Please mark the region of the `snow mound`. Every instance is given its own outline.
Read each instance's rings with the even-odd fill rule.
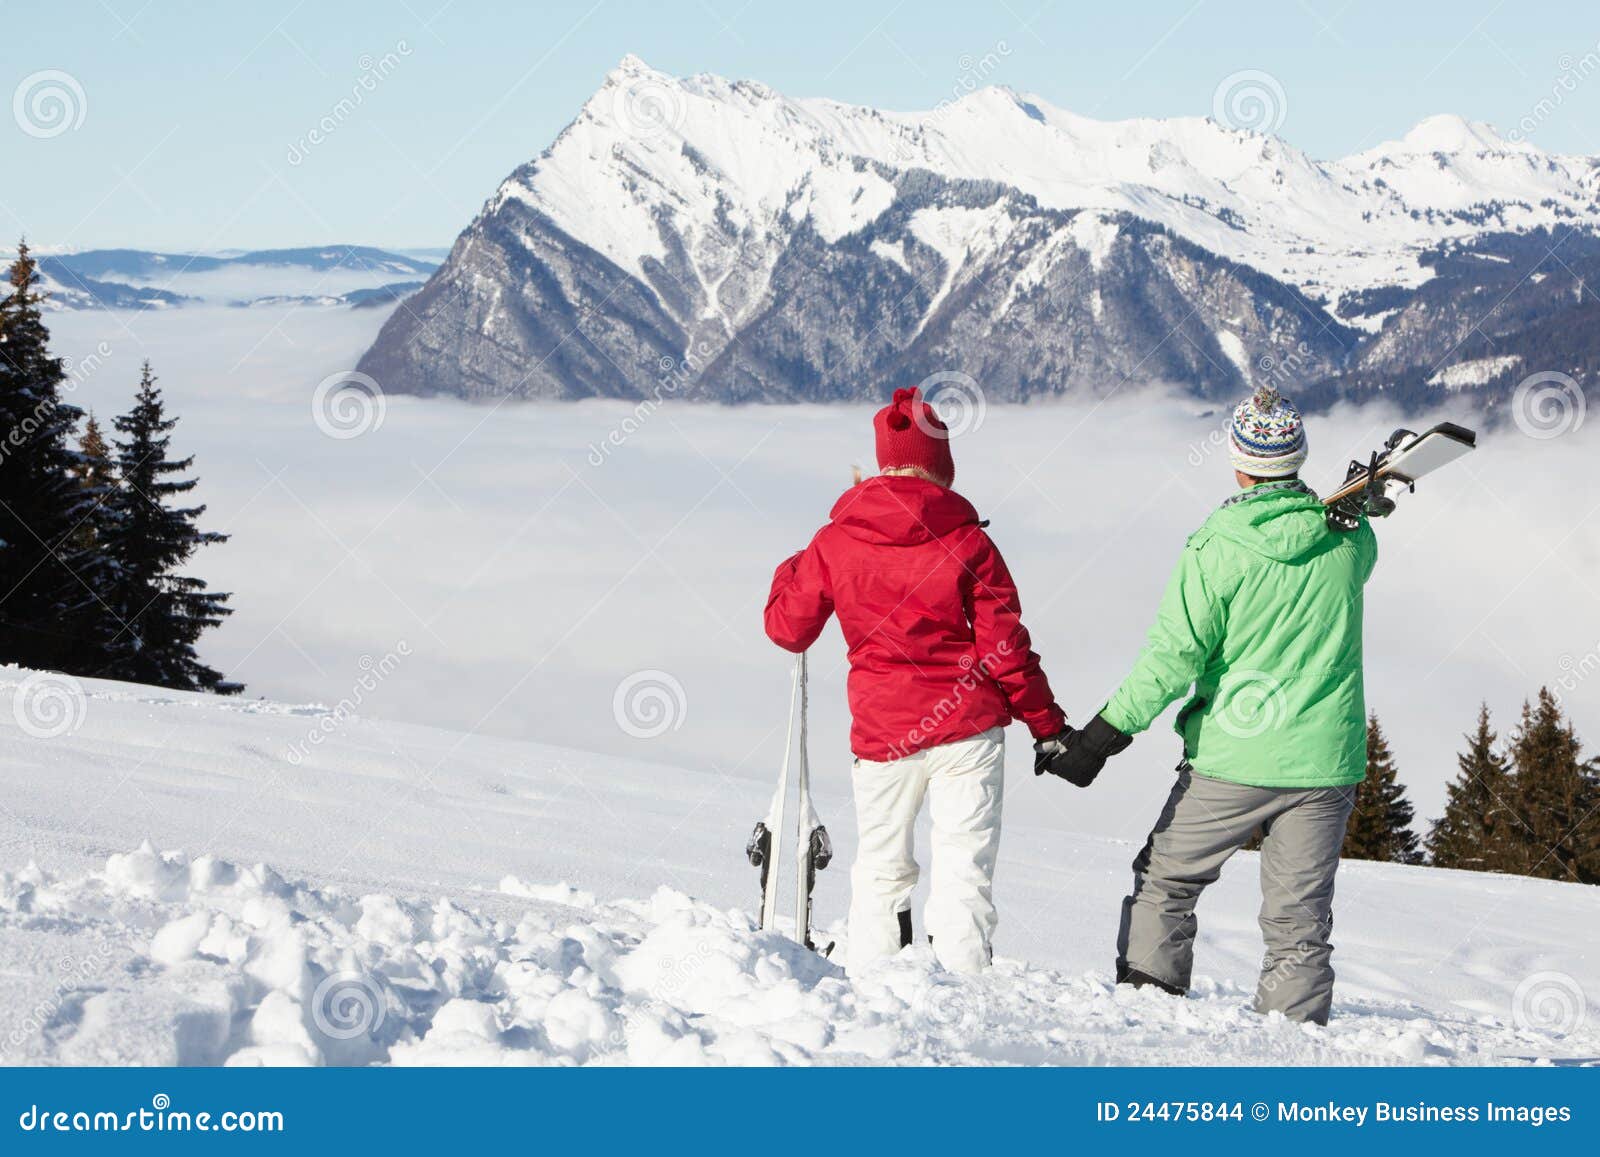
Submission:
[[[1600,1049],[1594,1029],[1562,1038],[1486,1016],[1442,1016],[1410,1004],[1371,1000],[1341,1004],[1327,1030],[1252,1015],[1244,989],[1203,979],[1189,1000],[1115,987],[1104,972],[1071,975],[1003,959],[977,979],[942,974],[925,949],[911,949],[858,978],[776,932],[762,932],[743,911],[723,910],[663,887],[647,900],[603,903],[566,885],[540,886],[507,877],[497,895],[528,901],[495,916],[443,897],[429,902],[378,894],[354,896],[286,880],[271,868],[155,850],[148,842],[85,875],[62,879],[33,866],[0,874],[0,994],[16,1020],[0,1044],[6,1063],[235,1065],[486,1064],[1229,1064],[1480,1064]]]

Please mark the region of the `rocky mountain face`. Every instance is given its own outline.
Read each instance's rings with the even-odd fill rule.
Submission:
[[[712,298],[679,245],[637,279],[560,231],[522,202],[510,202],[481,222],[420,294],[394,315],[359,367],[390,389],[478,397],[641,397],[664,391],[683,397],[731,401],[871,400],[900,384],[942,373],[970,377],[992,401],[1010,401],[1071,390],[1108,391],[1131,381],[1186,381],[1201,395],[1226,395],[1251,373],[1248,351],[1299,350],[1311,377],[1333,372],[1358,338],[1294,289],[1128,216],[1044,210],[1013,190],[900,175],[905,184],[923,184],[867,229],[831,244],[807,223],[744,248],[735,230],[723,240],[732,256]],[[961,243],[967,258],[957,266],[941,252],[940,244]],[[767,246],[776,250],[769,267],[761,260]]]
[[[1386,303],[1390,310],[1379,333],[1360,346],[1343,372],[1315,386],[1315,400],[1359,399],[1379,391],[1409,409],[1428,405],[1446,393],[1475,394],[1490,410],[1500,407],[1518,384],[1533,374],[1562,375],[1587,392],[1600,375],[1600,235],[1571,229],[1543,229],[1524,234],[1492,234],[1469,244],[1449,243],[1420,257],[1433,276],[1417,288],[1392,292]]]
[[[421,292],[398,308],[358,367],[390,391],[475,398],[684,397],[729,401],[879,399],[892,387],[935,378],[976,384],[991,401],[1120,389],[1125,383],[1176,382],[1200,397],[1227,397],[1266,378],[1321,399],[1402,383],[1404,398],[1483,384],[1480,372],[1446,370],[1580,304],[1525,269],[1533,247],[1587,252],[1600,221],[1600,172],[1592,159],[1555,157],[1453,117],[1430,118],[1403,139],[1339,162],[1318,163],[1276,138],[1194,119],[1097,123],[996,88],[923,114],[900,114],[783,96],[752,82],[666,77],[629,57],[544,154],[508,177]],[[1484,295],[1510,278],[1506,304]]]

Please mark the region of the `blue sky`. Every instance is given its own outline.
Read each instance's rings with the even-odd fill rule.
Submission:
[[[213,249],[344,242],[399,246],[447,245],[507,172],[543,149],[628,51],[662,71],[754,77],[794,96],[820,95],[894,108],[931,107],[951,95],[971,60],[998,57],[990,79],[1097,118],[1209,114],[1219,81],[1243,69],[1271,73],[1286,95],[1281,135],[1319,157],[1339,156],[1399,135],[1423,116],[1448,111],[1511,128],[1560,88],[1560,103],[1527,136],[1548,150],[1600,154],[1600,69],[1582,76],[1583,61],[1600,62],[1600,5],[1579,3],[1516,4],[1501,0],[1413,3],[1322,0],[1053,3],[995,0],[986,3],[697,0],[679,4],[609,0],[531,4],[412,0],[383,4],[313,0],[223,4],[161,0],[0,1],[0,90],[12,115],[0,115],[0,236],[23,234],[41,246]],[[334,134],[293,162],[295,146],[361,79],[368,61],[396,61]],[[70,128],[29,109],[26,97],[51,88],[66,95]]]

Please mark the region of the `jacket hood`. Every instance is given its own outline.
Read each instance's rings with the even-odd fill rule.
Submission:
[[[978,525],[980,520],[974,507],[956,492],[919,478],[907,476],[877,476],[865,480],[844,493],[835,504],[830,515],[833,524],[852,537],[876,545],[916,545],[932,541],[966,525]]]
[[[1326,548],[1329,537],[1335,533],[1327,527],[1324,507],[1315,494],[1302,490],[1273,489],[1245,496],[1213,513],[1206,524],[1215,534],[1257,554],[1279,562],[1292,562]]]

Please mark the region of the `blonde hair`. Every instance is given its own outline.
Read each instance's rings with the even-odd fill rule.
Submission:
[[[940,479],[924,468],[919,466],[909,465],[908,466],[888,467],[880,470],[880,476],[904,476],[915,477],[945,488],[949,488],[950,484],[949,480]]]

